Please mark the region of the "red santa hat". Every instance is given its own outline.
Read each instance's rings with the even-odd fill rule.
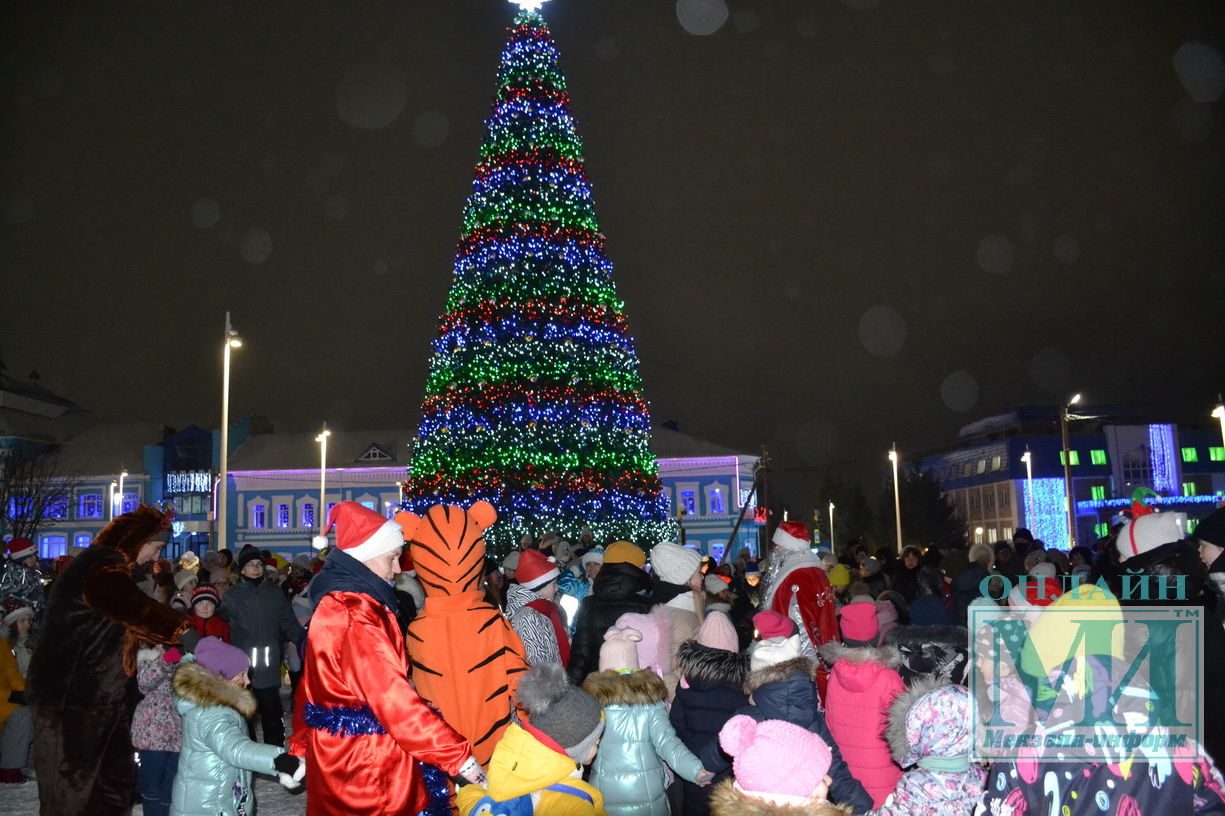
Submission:
[[[337,546],[342,551],[360,561],[368,561],[380,555],[399,550],[404,544],[401,525],[356,502],[344,501],[335,505],[329,515],[328,524],[322,535],[314,536],[313,543],[317,550],[327,546],[327,533],[336,527]]]
[[[802,551],[811,549],[811,540],[808,528],[804,523],[797,521],[782,521],[771,539],[773,543],[783,549],[791,551]]]
[[[33,541],[27,538],[21,537],[14,537],[8,543],[8,547],[7,554],[8,558],[15,561],[24,559],[36,553],[36,547]]]
[[[403,551],[400,558],[400,563],[401,573],[410,576],[416,576],[415,566],[410,552],[410,548],[406,547]]]
[[[535,590],[545,587],[549,582],[559,578],[559,571],[553,558],[537,550],[526,550],[520,556],[516,572],[518,583],[530,590]]]

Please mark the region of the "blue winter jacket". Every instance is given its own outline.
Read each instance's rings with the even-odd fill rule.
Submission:
[[[175,778],[170,816],[234,816],[254,813],[251,777],[253,771],[275,775],[274,759],[284,751],[279,746],[256,743],[248,738],[247,720],[256,710],[255,698],[248,689],[239,688],[187,658],[177,670],[172,683],[176,708],[182,717],[182,739],[177,774]]]
[[[748,656],[704,646],[691,639],[680,645],[677,656],[677,672],[683,681],[678,688],[670,712],[670,719],[678,735],[688,748],[697,753],[718,737],[719,732],[728,719],[747,704],[744,688],[749,672]],[[711,787],[705,788],[682,780],[683,816],[707,816],[710,810],[709,799],[714,786],[729,774],[716,775]]]
[[[856,815],[872,809],[874,801],[850,772],[824,719],[815,685],[812,678],[816,666],[809,658],[800,657],[753,671],[747,686],[752,703],[736,712],[759,721],[774,719],[782,720],[805,728],[821,737],[832,751],[832,763],[828,772],[832,780],[828,797],[831,802],[850,806]],[[705,768],[717,774],[731,768],[731,759],[723,753],[716,738],[698,754]]]
[[[664,765],[671,767],[680,778],[693,782],[703,770],[702,763],[680,740],[669,720],[667,705],[667,690],[663,680],[652,671],[644,670],[625,674],[613,671],[593,673],[583,682],[583,688],[604,707],[605,727],[597,755],[591,766],[590,783],[604,794],[604,807],[609,816],[668,816],[667,779]]]

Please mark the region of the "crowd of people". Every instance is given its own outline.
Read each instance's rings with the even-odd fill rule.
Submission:
[[[275,776],[289,789],[305,785],[307,813],[598,816],[762,816],[1095,814],[1225,814],[1225,785],[1213,759],[1225,751],[1225,709],[1218,695],[1204,694],[1203,744],[1175,758],[1150,759],[1143,750],[1068,763],[1038,747],[1017,761],[975,762],[970,622],[975,608],[1007,608],[1032,619],[1077,604],[1203,607],[1216,616],[1204,630],[1204,685],[1225,683],[1225,507],[1210,513],[1187,538],[1173,515],[1140,512],[1092,546],[1055,551],[1020,528],[1009,543],[875,550],[854,541],[840,553],[815,547],[805,525],[785,520],[761,560],[745,548],[723,563],[675,543],[600,542],[587,530],[573,543],[554,533],[525,538],[500,560],[487,553],[482,535],[498,518],[486,502],[386,517],[353,502],[341,502],[327,520],[336,537],[313,556],[285,557],[253,548],[160,558],[172,515],[144,505],[114,520],[89,547],[57,561],[48,584],[30,541],[12,539],[0,580],[5,646],[0,648],[0,783],[26,783],[31,754],[43,814],[123,814],[138,800],[147,816],[255,813],[252,773]],[[1178,598],[1140,597],[1123,584],[1139,575],[1178,577]],[[292,724],[287,734],[281,696],[292,689]],[[1035,624],[1033,650],[1045,652]]]

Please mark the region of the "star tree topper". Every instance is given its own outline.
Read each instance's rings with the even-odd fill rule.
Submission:
[[[511,3],[518,6],[521,10],[532,12],[538,12],[542,6],[548,0],[510,0]]]

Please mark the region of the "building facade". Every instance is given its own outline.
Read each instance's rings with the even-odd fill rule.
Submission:
[[[1197,521],[1225,499],[1225,450],[1220,431],[1208,424],[1199,428],[1142,419],[1131,412],[1110,407],[1083,411],[1104,415],[1075,421],[1068,441],[1076,543],[1091,544],[1108,533],[1122,511],[1130,507],[1133,491],[1143,487],[1157,492],[1160,510],[1186,513],[1189,533]],[[920,468],[933,473],[969,530],[972,542],[1010,540],[1016,528],[1025,527],[1050,547],[1066,549],[1071,545],[1066,507],[1062,441],[1057,408],[1025,407],[963,427],[956,444],[921,461]]]

